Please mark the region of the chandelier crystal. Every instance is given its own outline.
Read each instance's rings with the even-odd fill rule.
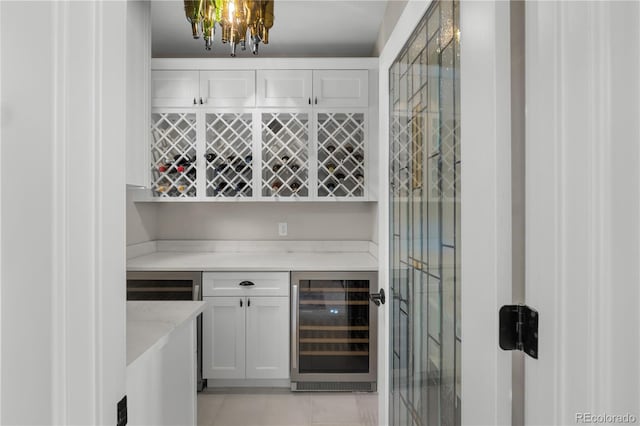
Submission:
[[[204,38],[205,49],[211,51],[217,22],[221,30],[221,39],[223,43],[229,43],[232,57],[236,56],[236,48],[239,43],[241,50],[246,50],[248,32],[251,50],[254,55],[258,54],[259,43],[268,44],[269,40],[269,30],[273,27],[274,19],[274,0],[184,0],[185,16],[191,27],[193,39]]]

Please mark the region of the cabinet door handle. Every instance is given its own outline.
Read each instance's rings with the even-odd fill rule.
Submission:
[[[202,106],[203,102],[202,98],[200,98],[200,99],[200,103]]]
[[[315,98],[315,104],[317,105],[318,104],[318,100],[316,96]]]
[[[311,99],[309,96],[308,101],[309,105],[311,105]]]
[[[249,281],[243,281],[238,284],[240,286],[254,286],[255,284],[253,282]]]
[[[240,299],[240,304],[239,302],[241,308],[243,305],[242,299]]]
[[[248,299],[247,302],[247,306],[250,307],[250,299]]]
[[[197,104],[196,99],[194,96],[193,103],[195,106]]]

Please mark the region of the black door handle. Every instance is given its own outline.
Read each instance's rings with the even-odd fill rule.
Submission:
[[[244,306],[243,305],[242,299],[240,299],[240,307]]]
[[[250,299],[248,299],[247,302],[247,306],[250,307]]]
[[[381,304],[385,304],[386,299],[384,289],[380,289],[378,293],[371,293],[369,296],[370,300],[376,304],[376,306],[380,306]]]
[[[249,281],[243,281],[238,284],[241,286],[254,286],[255,284],[253,282]]]

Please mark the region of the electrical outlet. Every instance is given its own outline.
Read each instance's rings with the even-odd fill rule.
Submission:
[[[278,223],[278,232],[279,236],[287,236],[288,232],[288,226],[286,222],[281,222],[283,223]]]

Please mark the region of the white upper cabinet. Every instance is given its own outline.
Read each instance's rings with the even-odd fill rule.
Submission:
[[[301,107],[305,106],[334,107],[368,107],[368,70],[258,70],[257,75],[257,106],[262,107]]]
[[[314,106],[329,107],[368,107],[368,70],[317,70],[313,72],[313,100]]]
[[[312,93],[312,71],[308,70],[257,70],[257,106],[262,107],[298,107],[311,105]]]
[[[200,97],[204,104],[213,107],[255,107],[255,71],[200,71]]]
[[[181,70],[179,71],[152,71],[151,81],[152,79],[151,88],[152,106],[157,107],[185,107],[192,106],[199,101],[199,91],[200,87],[199,80],[199,71],[189,71]]]
[[[225,107],[255,107],[255,71],[194,71],[190,70],[168,71],[152,71],[152,107],[189,107],[196,106]]]

